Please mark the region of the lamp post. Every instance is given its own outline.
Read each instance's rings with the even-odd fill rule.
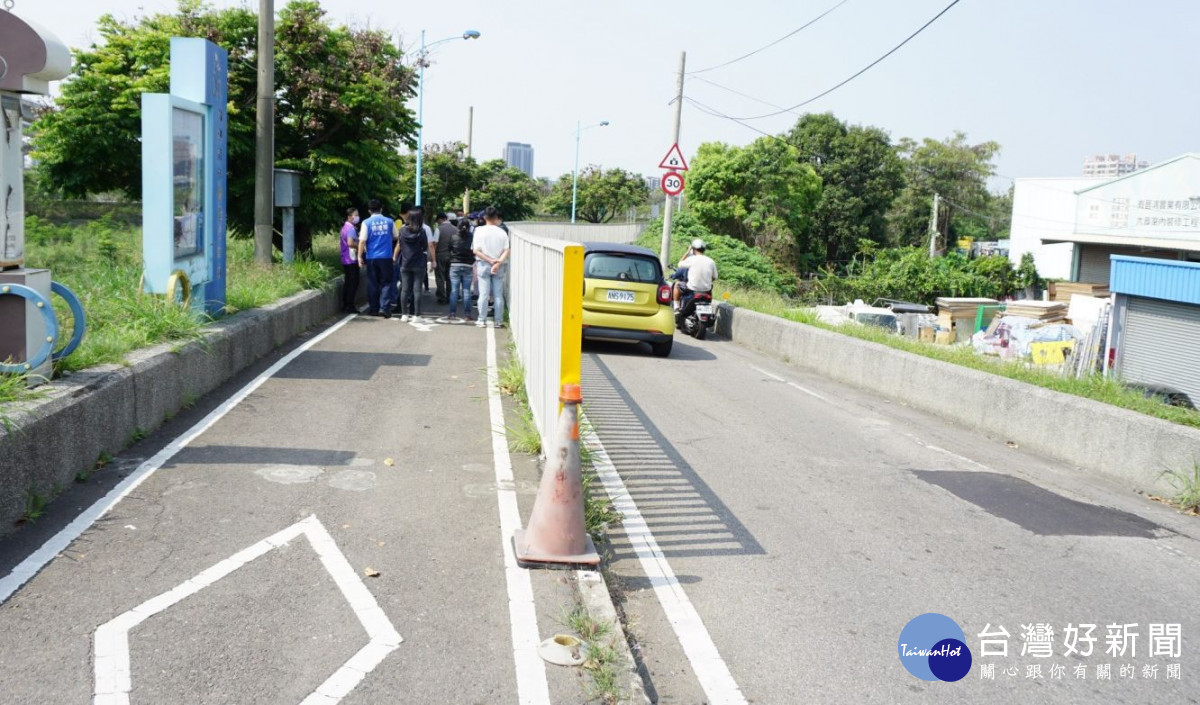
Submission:
[[[577,185],[578,181],[579,160],[581,136],[582,131],[595,127],[601,127],[608,126],[609,122],[605,120],[585,127],[581,126],[581,122],[577,120],[577,129],[575,133],[576,140],[575,161],[573,172],[572,203],[571,210],[571,219],[570,221],[573,225],[576,221]]]
[[[435,41],[427,45],[425,41],[425,30],[421,31],[421,46],[419,54],[418,101],[418,138],[416,168],[416,182],[415,205],[419,207],[422,203],[422,187],[423,141],[423,92],[424,70],[426,66],[429,50],[438,44],[459,39],[467,40],[480,38],[481,34],[478,30],[466,30],[462,34]]]

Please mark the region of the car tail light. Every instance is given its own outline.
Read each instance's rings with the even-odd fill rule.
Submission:
[[[666,284],[662,284],[658,287],[657,296],[657,302],[663,305],[667,305],[671,303],[671,286]]]

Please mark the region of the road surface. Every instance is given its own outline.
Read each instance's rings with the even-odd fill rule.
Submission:
[[[661,554],[649,561],[644,538],[615,531],[613,571],[625,597],[624,605],[650,691],[659,703],[745,702],[764,703],[970,702],[991,703],[1198,702],[1196,680],[1200,675],[1196,586],[1200,581],[1200,523],[1085,472],[1036,458],[1005,442],[742,349],[730,341],[677,338],[671,358],[654,359],[647,350],[606,343],[584,346],[584,394],[587,413]],[[908,621],[928,611],[944,614],[960,624],[975,662],[959,682],[928,682],[909,675],[898,658],[899,635]],[[1150,624],[1180,624],[1179,657],[1150,656]],[[1064,657],[1063,628],[1096,623],[1093,655]],[[1106,654],[1108,625],[1139,635],[1121,658]],[[981,655],[981,632],[1008,631],[1007,656]],[[1038,657],[1038,623],[1052,625],[1052,657]],[[1102,664],[1110,664],[1111,680],[1096,678]],[[994,679],[984,678],[985,665],[994,664]]]

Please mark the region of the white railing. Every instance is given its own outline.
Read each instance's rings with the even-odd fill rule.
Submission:
[[[523,221],[508,224],[534,236],[562,240],[566,240],[579,243],[586,242],[600,242],[630,244],[637,240],[645,228],[645,224],[637,223],[603,224],[556,222]]]
[[[560,386],[566,383],[579,383],[580,375],[583,278],[583,247],[577,243],[539,236],[528,232],[522,224],[510,224],[510,264],[508,282],[512,331],[518,356],[524,368],[527,394],[544,451],[552,447],[558,418]]]

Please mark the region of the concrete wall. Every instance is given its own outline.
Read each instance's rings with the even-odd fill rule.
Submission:
[[[1021,448],[1078,467],[1107,475],[1135,489],[1171,494],[1171,487],[1159,475],[1165,469],[1191,471],[1193,463],[1200,463],[1200,431],[1117,407],[898,350],[807,325],[720,304],[717,331],[740,344],[843,382],[898,400],[993,437],[1017,442]]]
[[[102,451],[115,455],[127,445],[136,429],[150,432],[183,407],[185,402],[200,398],[298,334],[335,314],[340,308],[340,281],[326,291],[307,291],[258,309],[242,312],[211,325],[202,339],[182,345],[166,344],[130,353],[127,366],[108,365],[87,369],[42,387],[45,397],[5,409],[11,423],[0,427],[0,537],[14,529],[14,522],[24,514],[26,494],[31,491],[49,498],[57,488],[67,488],[81,471],[91,470]]]

